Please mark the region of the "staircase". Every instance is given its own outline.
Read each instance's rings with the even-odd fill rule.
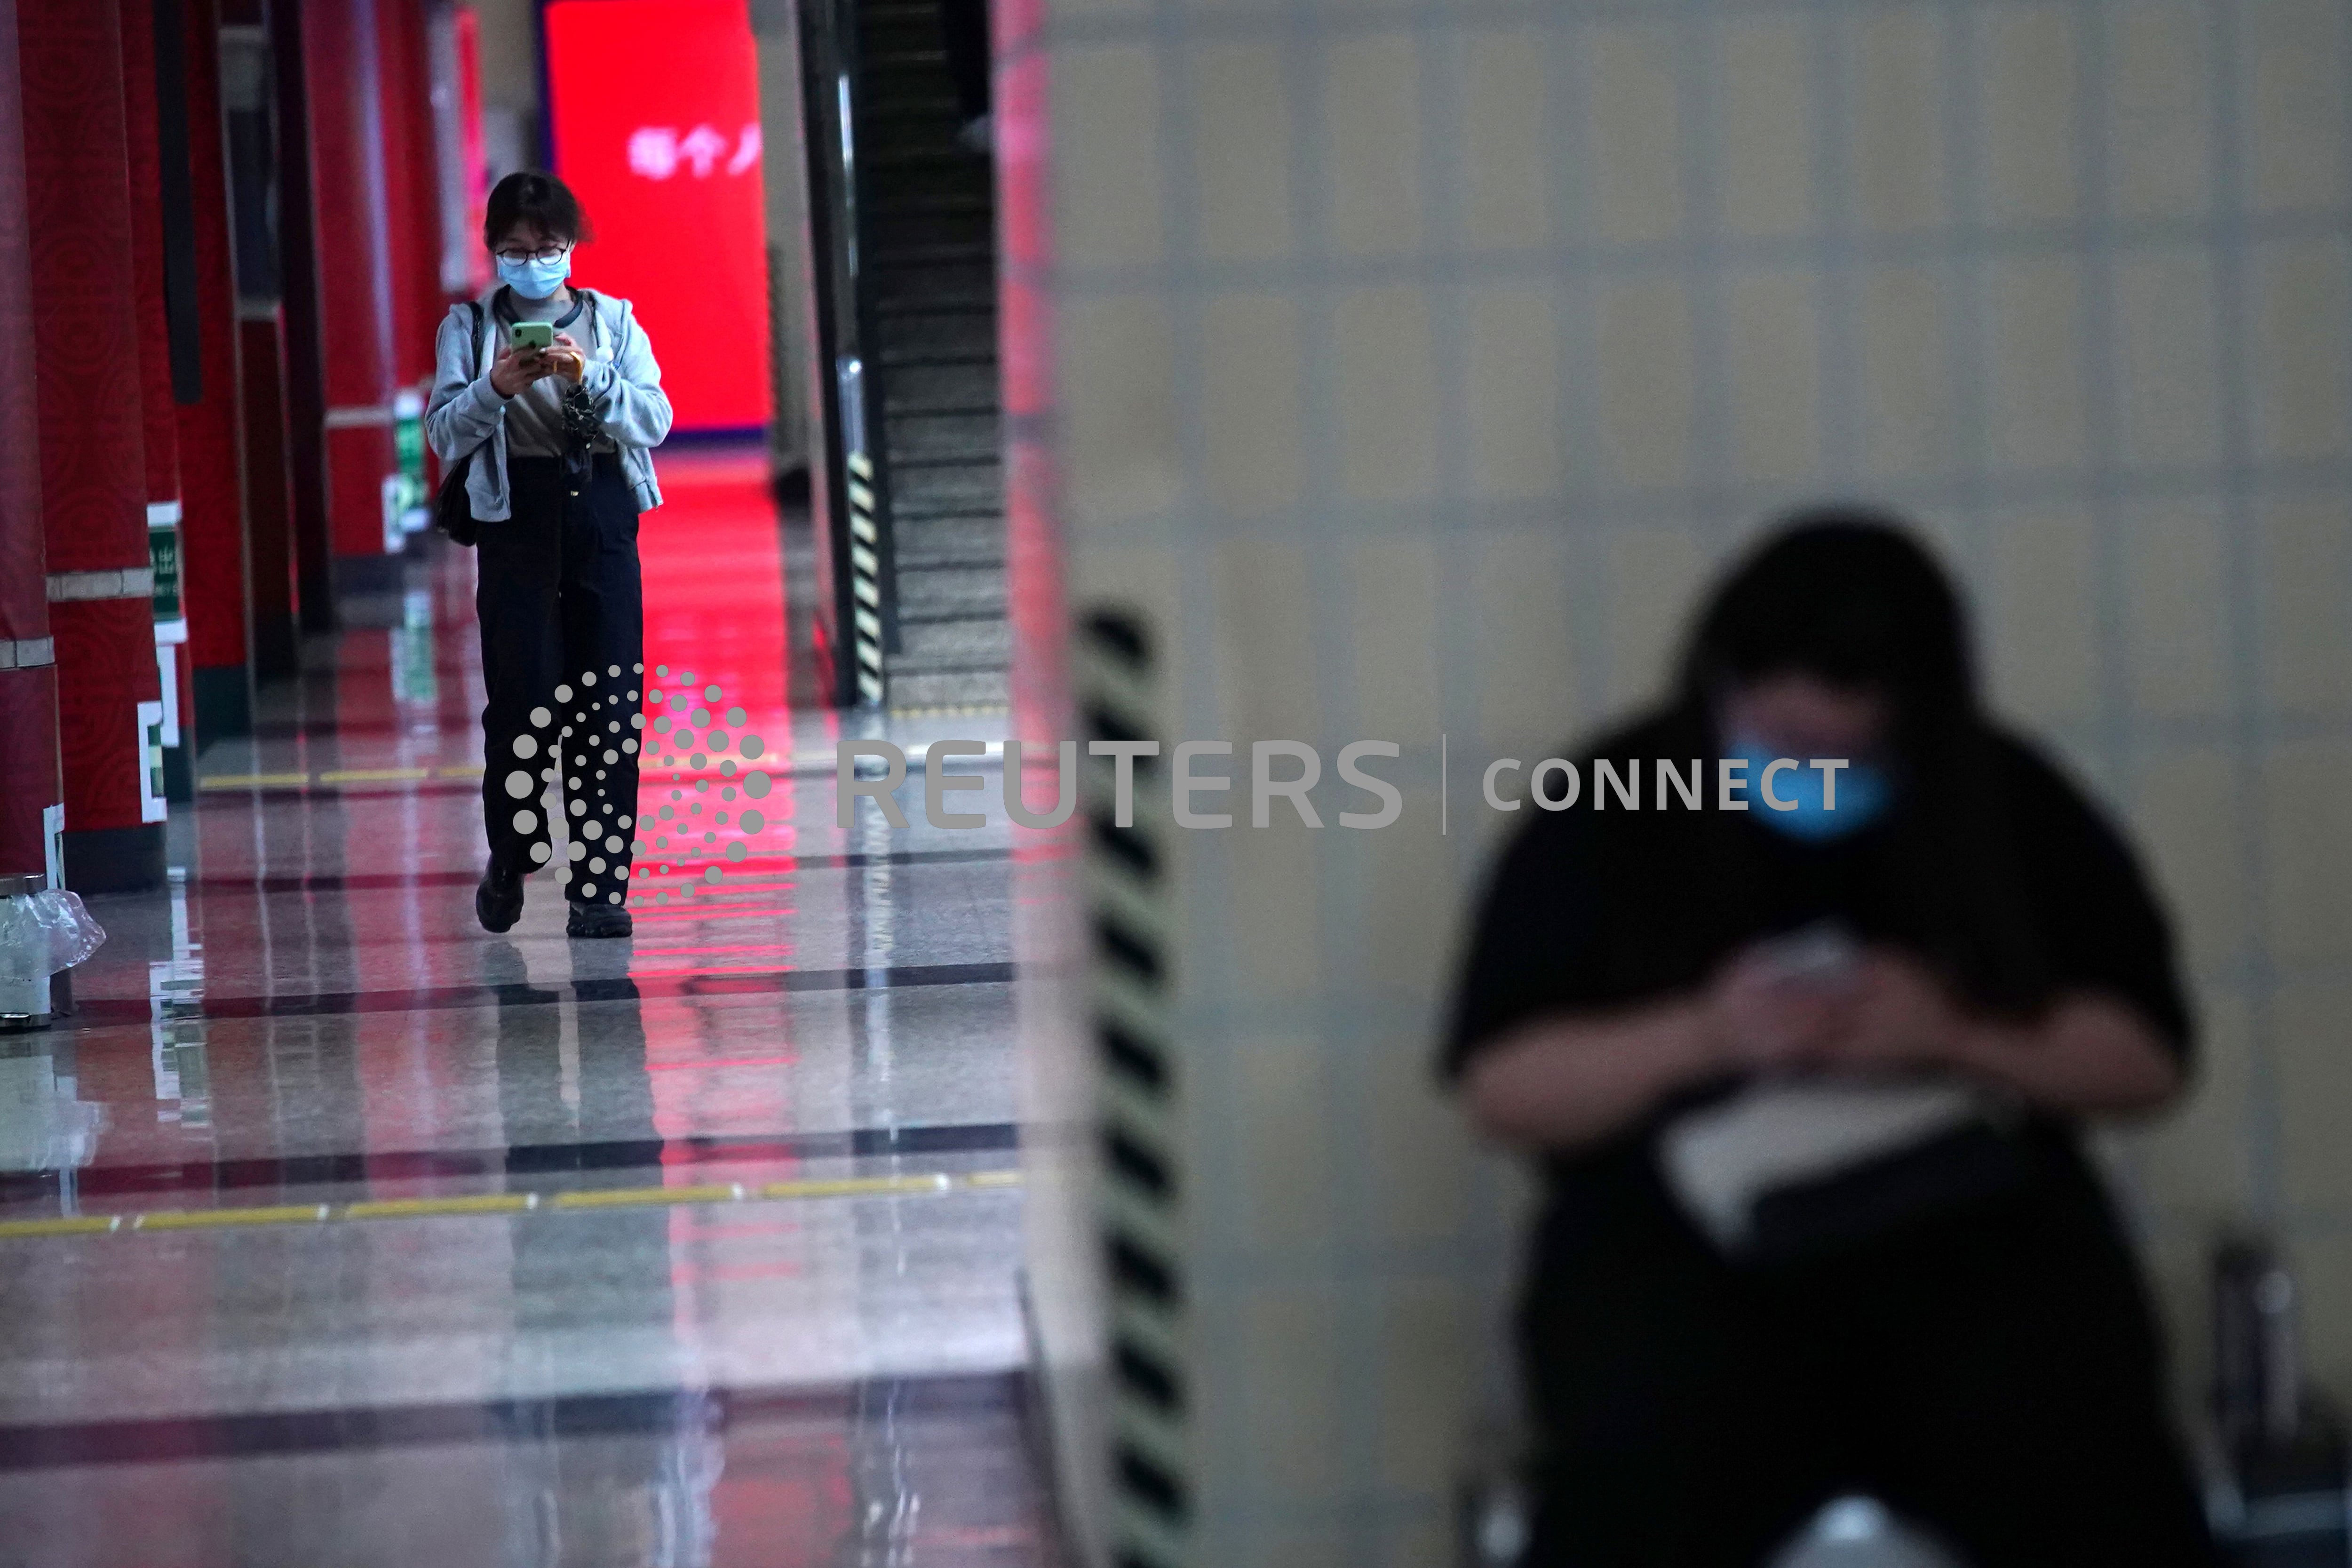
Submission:
[[[882,426],[875,443],[885,461],[895,563],[898,648],[885,652],[888,706],[894,710],[1001,706],[1006,701],[1009,651],[999,417],[992,162],[957,144],[958,117],[936,0],[873,0],[856,8],[862,97],[856,137],[865,272],[871,297],[869,374],[879,371]]]

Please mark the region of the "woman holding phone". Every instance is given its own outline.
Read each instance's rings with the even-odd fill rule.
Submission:
[[[1491,879],[1471,946],[1444,1064],[1478,1126],[1541,1163],[1549,1197],[1529,1253],[1520,1346],[1538,1435],[1538,1516],[1527,1563],[1747,1568],[1840,1495],[1872,1495],[1986,1568],[2210,1563],[2199,1500],[2169,1425],[2156,1330],[2130,1247],[2080,1145],[2086,1120],[2155,1109],[2180,1091],[2192,1040],[2165,922],[2128,847],[2064,774],[1980,708],[1959,600],[1941,571],[1899,524],[1863,512],[1796,517],[1729,575],[1700,616],[1673,699],[1579,755],[1618,769],[1695,759],[1747,781],[1740,808],[1610,810],[1528,811]]]
[[[522,171],[504,177],[488,195],[483,232],[499,279],[479,300],[453,306],[436,338],[436,384],[425,418],[427,436],[445,468],[466,461],[465,490],[480,548],[477,605],[486,689],[484,812],[490,856],[475,900],[479,923],[493,933],[511,929],[522,910],[524,877],[553,858],[542,793],[559,783],[568,816],[568,860],[556,870],[567,888],[570,937],[625,937],[637,785],[637,719],[643,687],[643,616],[636,541],[639,513],[661,503],[649,453],[670,431],[671,411],[647,337],[628,302],[570,285],[572,251],[588,228],[575,195],[554,175]]]

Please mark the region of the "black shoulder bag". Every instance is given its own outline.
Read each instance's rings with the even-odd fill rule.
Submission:
[[[478,523],[471,512],[467,483],[472,461],[482,448],[478,446],[446,468],[436,500],[435,528],[457,545],[470,547],[478,543]],[[478,365],[484,342],[486,313],[478,301],[466,301],[471,319],[472,365]]]

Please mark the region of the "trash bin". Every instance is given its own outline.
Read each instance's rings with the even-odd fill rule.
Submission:
[[[84,961],[105,939],[105,933],[85,910],[78,893],[47,888],[46,877],[38,873],[0,876],[0,1031],[47,1027],[52,1016],[51,976]]]

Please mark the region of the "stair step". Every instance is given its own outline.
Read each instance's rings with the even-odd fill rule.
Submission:
[[[932,50],[944,53],[945,42],[941,16],[936,8],[878,16],[869,10],[862,12],[856,29],[861,58],[873,58],[893,51]]]
[[[993,269],[994,247],[988,240],[960,239],[945,241],[916,241],[873,248],[869,254],[869,268],[877,271],[927,267],[946,264],[981,264]]]
[[[964,122],[959,102],[895,84],[890,91],[866,93],[856,104],[858,144],[861,149],[878,151],[883,149],[943,151],[956,147],[955,135]]]
[[[873,251],[886,252],[919,245],[970,244],[993,246],[996,240],[993,207],[982,206],[961,211],[941,211],[869,214],[865,228],[866,246]]]
[[[1003,490],[1001,465],[993,458],[902,458],[892,465],[893,498],[904,493],[920,516],[974,513],[986,510],[1003,510]]]
[[[959,157],[976,162],[982,161],[972,154],[961,151],[955,141],[961,123],[950,115],[935,118],[906,119],[878,125],[868,123],[861,125],[860,153],[869,164],[901,155],[929,155],[948,148],[955,148]]]
[[[918,503],[954,492],[961,505],[968,496],[975,507],[985,498],[1001,510],[1003,503],[1002,470],[995,447],[975,447],[969,449],[909,451],[902,447],[893,450],[888,458],[895,482],[908,487]],[[952,492],[937,487],[949,477],[963,487]],[[934,504],[929,510],[943,510]]]
[[[983,524],[997,538],[977,542],[971,551],[956,552],[907,549],[902,541],[896,569],[899,574],[967,571],[1003,573],[1008,565],[1002,541],[1003,520],[992,518],[982,520],[963,520]],[[994,543],[994,553],[987,553],[977,547],[982,543]],[[1001,608],[991,605],[991,610]]]
[[[992,208],[992,182],[990,165],[979,158],[924,159],[901,165],[868,169],[863,188],[877,210],[891,212],[916,202],[969,201]]]
[[[866,226],[866,245],[877,256],[918,247],[953,245],[994,247],[994,216],[992,204],[973,206],[960,211],[870,214]]]
[[[898,514],[894,544],[898,572],[968,567],[1002,567],[1005,558],[1005,523],[999,513],[911,517],[901,510]]]
[[[992,516],[985,518],[934,519],[927,527],[943,528],[952,523],[968,527],[972,531],[957,537],[957,547],[950,548],[948,542],[899,539],[897,547],[897,569],[900,574],[958,570],[1004,570],[1007,563],[1003,518]]]
[[[883,379],[886,416],[890,421],[910,414],[994,412],[999,403],[999,377],[995,362],[974,360],[943,364],[914,364],[888,369]]]
[[[951,284],[926,288],[920,278],[883,279],[878,273],[874,300],[886,339],[904,339],[908,322],[918,333],[929,330],[925,323],[937,322],[945,327],[952,318],[976,319],[988,324],[992,336],[999,298],[992,276],[961,276]]]
[[[870,204],[871,219],[876,220],[986,215],[992,222],[994,208],[992,191],[984,188],[950,193],[903,193],[894,190],[878,194]]]
[[[901,561],[896,575],[902,625],[909,618],[920,621],[944,617],[1002,616],[1005,606],[1005,572],[1003,565],[910,565]]]
[[[903,364],[967,362],[979,357],[993,358],[997,345],[997,322],[995,310],[966,307],[949,310],[891,310],[882,312],[877,358],[886,370]]]
[[[866,168],[878,174],[894,174],[904,171],[948,169],[960,173],[985,173],[989,167],[986,160],[952,145],[940,147],[908,145],[873,153],[864,160]]]
[[[861,128],[903,121],[939,120],[956,124],[961,115],[961,101],[951,93],[927,94],[902,92],[885,99],[858,105],[858,116]]]
[[[992,312],[998,300],[997,283],[992,268],[965,263],[875,271],[874,297],[878,310],[886,316],[913,312],[940,313],[955,310]]]
[[[965,673],[893,672],[890,677],[888,704],[893,711],[919,710],[951,708],[1001,708],[1009,701],[1009,678],[1003,670]]]
[[[951,80],[945,67],[943,51],[890,50],[878,57],[861,59],[857,74],[858,97],[866,103],[935,98],[942,88],[951,89]]]
[[[914,668],[969,670],[1003,668],[1010,655],[1010,628],[1001,608],[983,615],[936,620],[909,621],[902,610],[899,625],[901,650],[891,658],[893,664]]]
[[[885,440],[894,473],[903,471],[907,465],[959,461],[993,464],[999,456],[1001,442],[999,417],[993,408],[979,413],[908,414],[886,419]]]

